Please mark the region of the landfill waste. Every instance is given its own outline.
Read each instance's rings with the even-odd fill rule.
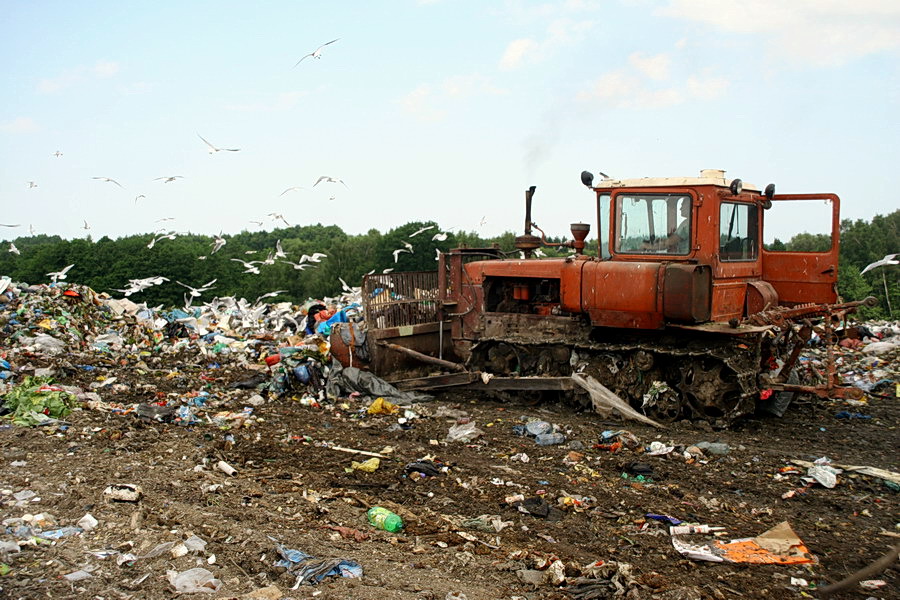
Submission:
[[[195,568],[180,572],[173,570],[167,571],[166,575],[169,582],[177,593],[214,593],[220,590],[223,584],[220,580],[215,578],[211,572],[203,568]]]
[[[728,542],[713,541],[707,544],[691,544],[674,536],[670,539],[676,550],[691,559],[703,561],[762,564],[809,564],[817,561],[786,521],[753,538],[744,538],[732,540]]]
[[[274,566],[286,568],[287,572],[296,577],[296,581],[293,590],[304,584],[315,585],[330,577],[358,578],[363,576],[363,567],[355,561],[343,559],[318,559],[299,550],[286,548],[276,541],[275,549],[282,559],[276,562]]]
[[[369,523],[372,526],[392,533],[400,531],[404,526],[402,518],[398,515],[387,509],[379,506],[374,506],[367,511],[366,516]]]
[[[26,426],[40,425],[51,420],[58,420],[70,414],[77,404],[75,396],[61,387],[54,385],[51,377],[44,377],[26,376],[20,383],[15,385],[4,397],[3,406],[14,424]]]

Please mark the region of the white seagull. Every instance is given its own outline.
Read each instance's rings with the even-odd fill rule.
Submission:
[[[304,56],[299,60],[295,63],[294,67],[298,66],[305,58],[310,57],[316,59],[320,59],[322,51],[324,47],[333,43],[340,40],[338,38],[323,44],[316,49],[312,52]]]
[[[88,230],[91,228],[87,221],[85,220],[83,220],[83,224],[84,223],[82,227],[83,229]]]
[[[414,237],[417,235],[434,228],[435,226],[433,225],[431,226],[425,227],[418,230],[408,236],[410,238]]]
[[[163,239],[167,239],[174,240],[177,235],[175,231],[171,231],[156,237],[155,237],[148,243],[147,248],[152,249],[156,242],[160,241]]]
[[[252,224],[254,224],[261,227],[263,224],[263,222],[262,221],[258,221],[250,220],[249,222]]]
[[[285,252],[284,252],[281,244],[281,240],[277,240],[276,243],[276,248],[275,257],[278,258],[287,258],[287,256]]]
[[[214,254],[219,250],[227,243],[225,239],[221,236],[221,232],[219,236],[214,236],[214,241],[212,244],[213,248],[210,254]]]
[[[883,266],[900,264],[900,263],[897,259],[898,254],[889,254],[883,258],[868,265],[862,270],[860,274],[863,274],[870,270]]]
[[[293,186],[284,190],[278,197],[282,196],[291,191],[295,191],[304,190],[307,188],[300,186]]]
[[[276,213],[273,212],[266,215],[272,217],[273,221],[276,220],[280,220],[285,223],[286,227],[290,227],[290,225],[284,218],[282,214]]]
[[[316,268],[310,263],[296,263],[285,260],[281,260],[283,261],[278,261],[283,263],[292,265],[295,270],[303,270],[307,268]]]
[[[33,181],[28,181],[27,184],[29,189],[37,187],[37,184]]]
[[[5,227],[13,228],[18,227],[21,225],[19,224],[0,224],[0,226]]]
[[[431,237],[432,241],[440,241],[442,242],[447,240],[448,234],[445,232],[438,232]]]
[[[281,294],[286,292],[286,290],[279,290],[271,292],[262,295],[258,297],[254,303],[255,304],[259,303],[261,301],[260,300],[271,297],[274,297]]]
[[[10,245],[8,251],[17,255],[20,255],[20,252],[13,242],[10,242]]]
[[[300,263],[311,262],[317,263],[321,262],[321,259],[327,257],[327,255],[323,253],[316,252],[311,255],[302,254],[300,259]]]
[[[106,177],[92,177],[92,179],[108,182],[112,183],[120,187],[125,188],[120,183],[113,179]]]
[[[173,182],[177,179],[183,178],[183,176],[178,175],[180,176],[165,176],[156,178],[153,180],[163,180],[164,183]]]
[[[223,151],[236,152],[241,150],[239,149],[219,148],[210,143],[209,141],[204,138],[198,133],[198,137],[205,143],[206,143],[209,148],[209,153],[214,154]]]
[[[414,250],[412,244],[403,240],[401,240],[401,242],[406,249],[411,253],[414,253]]]
[[[218,280],[214,279],[200,287],[195,288],[191,286],[182,283],[176,280],[176,283],[190,290],[190,296],[193,298],[198,297],[205,291],[212,289],[212,285]]]
[[[60,280],[65,280],[68,272],[75,264],[70,264],[61,270],[57,272],[52,272],[45,274],[52,279],[53,283],[56,283]]]
[[[260,271],[256,264],[261,264],[260,261],[252,261],[248,262],[240,259],[232,258],[231,261],[239,262],[243,265],[245,269],[244,273],[250,273],[259,275]]]
[[[404,252],[409,253],[413,253],[409,250],[404,248],[400,248],[393,251],[394,261],[396,263],[398,262],[399,254],[403,253]]]
[[[61,157],[63,154],[62,152],[57,150],[54,154],[53,152],[53,156],[59,158],[57,157]]]
[[[145,198],[147,197],[143,194],[142,194],[135,196],[134,200],[135,204],[139,199],[143,198]]]
[[[340,183],[349,189],[349,188],[344,181],[338,178],[333,177],[324,175],[321,175],[313,185],[313,188],[321,182]]]

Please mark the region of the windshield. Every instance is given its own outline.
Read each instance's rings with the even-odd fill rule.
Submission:
[[[616,197],[616,251],[621,253],[642,254],[664,254],[687,255],[691,248],[691,197],[684,194],[621,194]]]

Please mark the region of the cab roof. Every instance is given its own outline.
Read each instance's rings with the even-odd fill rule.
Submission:
[[[658,187],[688,186],[711,185],[728,188],[730,181],[725,179],[725,170],[711,169],[701,170],[699,177],[651,177],[636,179],[624,179],[604,178],[592,186],[596,189],[615,188],[635,188]],[[759,192],[760,188],[753,184],[742,182],[743,190]]]

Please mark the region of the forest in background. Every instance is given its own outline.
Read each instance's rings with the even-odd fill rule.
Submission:
[[[289,301],[300,304],[311,298],[333,297],[341,293],[342,279],[352,286],[359,286],[365,274],[393,268],[397,272],[436,270],[436,250],[447,251],[455,247],[485,247],[494,244],[513,254],[516,234],[511,232],[485,239],[474,232],[446,232],[446,239],[432,239],[441,230],[435,222],[411,222],[383,233],[373,229],[362,235],[348,235],[337,226],[309,225],[220,236],[227,242],[213,254],[214,237],[189,233],[159,240],[147,248],[158,234],[142,234],[113,239],[103,237],[94,242],[90,237],[65,240],[58,236],[34,235],[4,240],[0,254],[0,275],[31,284],[49,282],[48,274],[73,264],[66,280],[90,286],[94,290],[120,298],[129,280],[160,276],[171,280],[133,295],[130,299],[150,305],[183,306],[186,289],[176,284],[176,280],[196,288],[215,278],[215,287],[207,295],[244,297],[251,301],[270,291],[285,290],[271,301]],[[879,299],[878,307],[861,311],[865,318],[892,318],[900,306],[900,266],[890,265],[861,274],[866,265],[900,250],[900,209],[886,216],[878,215],[871,220],[842,221],[838,288],[844,300],[859,300],[871,295]],[[800,233],[786,242],[775,240],[768,248],[792,251],[816,250],[828,245],[828,236]],[[273,264],[257,264],[259,274],[245,273],[241,261],[265,261],[280,242],[287,259],[275,259]],[[319,252],[328,256],[301,271],[285,261],[299,263],[301,256]],[[596,255],[596,240],[588,241],[587,253]],[[412,245],[413,252],[393,252],[406,248],[404,242]],[[566,254],[545,248],[547,256]],[[409,236],[426,227],[432,227],[414,236]],[[548,239],[553,242],[564,241],[560,238]]]

